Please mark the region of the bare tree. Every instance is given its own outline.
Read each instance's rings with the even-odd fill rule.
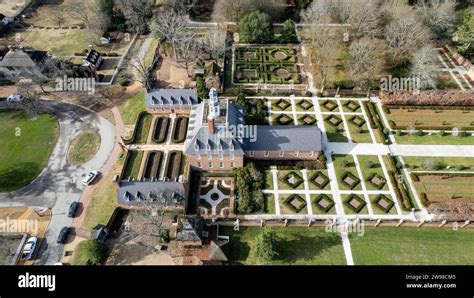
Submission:
[[[130,29],[134,32],[142,34],[148,31],[149,27],[149,19],[152,15],[153,9],[155,2],[154,0],[136,0],[132,1],[128,0],[117,0],[116,5],[124,14],[127,20],[127,24]]]
[[[35,88],[35,84],[29,80],[23,80],[19,81],[16,85],[17,89],[17,93],[23,96],[23,100],[11,102],[7,102],[8,106],[13,109],[19,109],[23,110],[31,117],[37,117],[40,113],[39,109],[40,105],[38,101],[39,94]]]
[[[223,55],[225,51],[225,34],[219,33],[221,32],[217,29],[213,30],[210,30],[209,34],[205,37],[202,43],[202,46],[204,50],[212,56],[212,58],[216,60],[222,58]]]
[[[134,63],[132,65],[136,72],[135,79],[137,81],[140,83],[148,90],[152,88],[152,82],[151,71],[153,64],[154,63],[149,63],[149,61],[145,61],[146,59],[145,58],[140,56],[141,55],[137,55],[134,59]]]
[[[322,0],[320,1],[313,1],[306,9],[301,11],[300,15],[303,22],[312,24],[329,22],[331,7],[332,9],[332,0]]]
[[[399,6],[392,12],[391,19],[385,30],[385,39],[387,44],[390,49],[395,61],[409,60],[417,50],[430,41],[431,37],[429,30],[424,25],[416,16],[413,9],[403,6]]]
[[[152,33],[155,37],[159,39],[163,38],[172,45],[173,57],[175,60],[177,57],[176,48],[176,44],[182,41],[185,37],[187,33],[187,23],[188,17],[184,15],[180,15],[176,13],[173,12],[169,13],[165,13],[159,14],[152,19],[150,27]]]
[[[189,33],[188,34],[184,36],[179,44],[179,56],[182,61],[184,61],[184,66],[186,70],[188,77],[192,77],[189,71],[189,63],[192,61],[196,60],[198,58],[199,50],[199,44],[197,43],[195,34]]]
[[[455,26],[456,20],[456,0],[438,0],[422,1],[418,0],[417,5],[417,9],[425,25],[429,27],[437,36],[442,38],[447,37],[451,34]]]
[[[349,49],[349,58],[348,60],[351,78],[360,87],[369,87],[381,73],[384,65],[384,61],[383,57],[384,53],[383,46],[379,40],[367,37],[364,37],[351,43]]]
[[[423,47],[416,52],[411,60],[411,65],[410,74],[420,80],[420,89],[427,89],[436,88],[435,80],[437,71],[437,67],[436,62],[437,58],[435,49],[428,45]]]
[[[51,9],[50,12],[53,19],[57,24],[59,28],[62,24],[65,20],[65,17],[64,12],[58,9]]]
[[[153,192],[148,195],[148,197],[142,197],[134,209],[130,212],[126,222],[123,237],[135,239],[138,238],[143,238],[139,242],[147,246],[154,242],[158,242],[162,239],[165,228],[164,221],[166,208],[170,200],[172,200],[172,194],[164,192]],[[146,241],[151,239],[153,241]]]

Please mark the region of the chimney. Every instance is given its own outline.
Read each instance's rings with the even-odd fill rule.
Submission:
[[[207,121],[208,126],[209,134],[214,135],[215,133],[215,124],[214,117],[209,117],[208,116]]]

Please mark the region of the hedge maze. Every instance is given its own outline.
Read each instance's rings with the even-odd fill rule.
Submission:
[[[271,84],[302,84],[302,79],[300,73],[300,69],[296,62],[297,51],[293,48],[285,47],[239,47],[235,49],[234,63],[235,65],[233,81],[236,84],[254,84],[258,83]]]

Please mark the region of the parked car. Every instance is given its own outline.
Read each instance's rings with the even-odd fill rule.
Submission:
[[[69,207],[68,213],[68,217],[73,218],[75,215],[79,205],[80,204],[76,201],[75,201],[71,203]]]
[[[68,236],[70,232],[70,227],[63,227],[60,231],[59,235],[58,236],[57,243],[63,244],[65,243]]]
[[[21,102],[24,98],[24,96],[19,94],[11,94],[11,95],[7,97],[7,101],[10,102]]]
[[[30,237],[24,246],[21,258],[23,260],[31,260],[33,256],[37,245],[38,239],[37,237]]]
[[[95,180],[99,173],[97,171],[93,171],[89,173],[88,173],[86,177],[83,179],[83,183],[82,184],[86,186],[89,185]]]

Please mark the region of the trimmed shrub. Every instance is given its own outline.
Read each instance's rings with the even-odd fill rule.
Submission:
[[[325,213],[329,212],[335,204],[334,202],[328,195],[324,194],[319,194],[314,200],[312,205],[322,212]],[[324,207],[318,203],[324,200],[329,203],[328,206]]]
[[[296,213],[298,213],[303,210],[306,206],[306,200],[301,197],[301,196],[294,194],[293,194],[289,196],[289,197],[285,199],[283,203],[285,207],[292,211]],[[299,206],[298,207],[291,203],[295,200],[299,202]]]

